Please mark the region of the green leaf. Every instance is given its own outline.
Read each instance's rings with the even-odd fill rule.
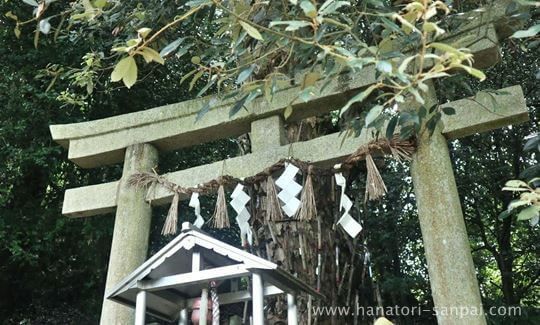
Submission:
[[[295,31],[303,27],[306,27],[311,26],[311,22],[303,21],[274,21],[270,23],[270,27],[272,27],[278,25],[286,25],[288,26],[284,29],[287,31]]]
[[[418,56],[416,55],[412,55],[414,56],[407,57],[407,58],[403,60],[398,69],[398,73],[403,74],[405,73],[408,66],[410,62],[416,58]]]
[[[180,81],[180,85],[187,80],[187,79],[198,71],[198,69],[195,69],[191,71],[182,77]]]
[[[540,211],[540,206],[536,205],[532,205],[520,211],[517,216],[517,220],[528,220],[534,218],[539,215]]]
[[[118,46],[120,47],[115,47],[110,50],[113,52],[127,52],[129,51],[128,47],[124,46]]]
[[[185,5],[193,8],[195,7],[199,7],[199,6],[211,4],[213,2],[210,0],[191,0],[193,1],[188,1]]]
[[[143,40],[145,38],[148,36],[152,29],[147,27],[144,27],[137,30],[137,31],[141,38],[142,36]]]
[[[418,113],[415,111],[402,111],[400,114],[400,124],[409,124],[407,123],[419,124],[420,121]]]
[[[18,21],[18,17],[14,14],[11,12],[13,11],[9,11],[5,13],[5,16],[12,19],[16,21]]]
[[[518,188],[522,187],[526,188],[529,186],[524,181],[518,180],[511,180],[506,182],[505,187],[512,188]]]
[[[236,102],[229,112],[229,118],[231,118],[236,114],[237,114],[242,107],[243,107],[247,100],[249,96],[249,94],[246,95]]]
[[[538,225],[540,221],[540,216],[538,213],[537,215],[530,219],[530,223],[531,227],[534,227]]]
[[[385,27],[392,31],[397,33],[403,35],[403,32],[399,26],[395,23],[384,16],[380,17],[380,18]]]
[[[485,80],[486,79],[486,75],[480,70],[474,68],[470,68],[467,72],[481,81]]]
[[[420,108],[418,112],[418,116],[420,120],[421,121],[425,116],[426,118],[427,112],[427,110],[425,106],[424,106],[420,107]]]
[[[270,79],[266,79],[264,85],[264,96],[267,102],[270,104],[273,98],[273,86],[274,82],[272,78],[268,78]]]
[[[436,23],[430,22],[425,22],[423,25],[423,30],[426,32],[431,33],[431,32],[435,33],[436,36],[438,36],[445,33],[445,31],[439,27]]]
[[[163,59],[158,52],[151,48],[147,47],[146,47],[142,49],[141,54],[147,63],[154,61],[160,64],[164,64],[164,60]]]
[[[137,65],[134,58],[131,56],[127,56],[118,62],[115,67],[111,75],[111,81],[116,82],[122,80],[126,87],[130,89],[137,80]]]
[[[372,107],[366,116],[365,121],[365,127],[367,127],[371,124],[377,119],[384,109],[385,108],[381,105],[377,105],[373,107]]]
[[[527,201],[517,200],[512,200],[508,206],[508,210],[511,211],[519,207],[521,207],[525,205],[529,205],[529,202]]]
[[[214,78],[209,78],[209,79],[206,85],[197,93],[196,97],[200,97],[201,96],[208,91],[209,88],[214,84],[217,79],[217,77],[218,76],[214,75]]]
[[[447,106],[442,108],[443,113],[447,115],[454,115],[456,114],[456,110],[452,107],[449,107]]]
[[[423,98],[420,94],[418,90],[416,88],[412,88],[412,87],[408,89],[410,93],[414,96],[416,101],[420,104],[425,104],[425,102]]]
[[[241,71],[238,76],[236,82],[237,84],[241,84],[242,83],[250,77],[255,67],[255,65],[251,65],[251,66]]]
[[[239,21],[239,23],[242,27],[252,38],[262,41],[264,40],[262,36],[258,30],[249,24],[243,21]]]
[[[526,30],[523,30],[517,31],[510,37],[513,38],[527,38],[536,36],[539,32],[540,34],[540,24],[536,24],[538,25],[535,25]]]
[[[14,29],[14,33],[16,37],[16,38],[20,38],[21,32],[18,26],[18,24]]]
[[[519,177],[526,179],[530,179],[536,177],[534,176],[540,175],[540,164],[537,164],[527,168],[520,173]]]
[[[106,0],[96,0],[93,2],[93,6],[97,8],[103,8],[107,5],[108,1]]]
[[[311,86],[304,89],[299,93],[298,98],[303,102],[308,102],[315,94],[315,88]]]
[[[349,109],[351,105],[357,102],[361,102],[362,101],[370,95],[374,90],[378,88],[379,87],[375,84],[369,87],[365,90],[359,93],[352,98],[341,108],[340,112],[340,116],[341,116]]]
[[[309,0],[305,0],[300,3],[300,6],[304,12],[304,13],[307,17],[314,18],[317,16],[317,10],[315,6]]]
[[[525,144],[523,148],[524,151],[527,152],[535,150],[540,150],[540,134],[529,139]]]
[[[34,46],[37,50],[38,47],[38,44],[40,35],[40,31],[37,29],[36,28],[34,35]]]
[[[194,87],[199,78],[201,78],[204,72],[204,70],[200,70],[202,71],[197,72],[194,76],[190,83],[189,87],[189,91],[191,91]]]
[[[21,0],[25,3],[34,7],[38,7],[40,5],[34,0]]]
[[[450,53],[458,56],[462,54],[459,50],[447,44],[443,43],[434,42],[428,45],[430,46],[427,47],[432,47],[445,53]]]
[[[532,184],[536,182],[539,182],[540,181],[540,177],[535,177],[527,181],[528,184]]]
[[[214,106],[217,101],[217,99],[216,97],[212,97],[198,112],[196,116],[195,122],[197,122],[210,110],[212,106]]]
[[[322,16],[333,14],[335,12],[340,8],[344,6],[350,6],[350,2],[348,1],[342,1],[328,0],[320,7],[319,11],[319,15]]]
[[[453,67],[460,68],[464,70],[471,75],[477,78],[481,81],[485,80],[486,79],[486,75],[481,71],[477,69],[470,66],[465,65],[461,64],[452,64],[449,66]]]
[[[183,36],[182,38],[179,38],[169,44],[162,49],[159,54],[162,58],[165,57],[170,54],[173,53],[184,40]]]
[[[391,73],[393,68],[391,63],[387,61],[379,61],[376,66],[377,70],[378,70],[383,73],[387,73],[387,74]]]
[[[292,105],[288,105],[284,111],[283,116],[284,114],[284,119],[286,120],[290,117],[293,112],[293,107]]]
[[[187,44],[178,50],[176,54],[174,55],[178,58],[179,58],[186,54],[190,48],[194,46],[194,45],[192,42],[191,44]]]
[[[426,124],[426,126],[429,132],[430,137],[434,132],[436,128],[439,121],[440,121],[441,117],[442,114],[439,112],[437,112],[430,118]]]
[[[400,116],[396,115],[392,117],[388,123],[387,127],[386,128],[386,138],[390,140],[391,138],[392,140],[399,117]]]
[[[304,76],[301,88],[304,89],[308,87],[314,86],[317,81],[318,81],[320,77],[320,73],[318,72],[309,72],[304,75]]]
[[[508,210],[504,210],[506,211],[501,212],[498,217],[500,219],[498,220],[503,220],[513,214],[512,213],[512,212]]]

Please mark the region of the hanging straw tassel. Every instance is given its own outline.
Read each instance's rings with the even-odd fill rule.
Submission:
[[[179,192],[175,191],[167,217],[164,225],[162,229],[162,235],[171,235],[176,234],[177,230],[178,211],[179,197]]]
[[[227,203],[223,184],[220,184],[218,191],[217,199],[216,201],[216,205],[213,217],[213,227],[220,229],[226,228],[230,228],[230,224],[229,219],[227,208]]]
[[[317,210],[316,203],[313,186],[312,177],[312,166],[309,166],[306,181],[301,196],[301,203],[300,208],[297,214],[297,219],[304,221],[309,221],[317,215]]]
[[[275,221],[279,221],[283,219],[283,216],[280,205],[275,184],[273,179],[271,175],[268,175],[266,182],[266,216],[268,220]]]
[[[400,140],[398,136],[396,136],[388,142],[388,146],[391,154],[393,158],[400,162],[404,160],[407,161],[411,161],[413,155],[415,151],[415,144],[413,141],[407,140],[406,141]]]
[[[366,182],[366,186],[365,201],[370,200],[374,200],[378,199],[387,193],[387,189],[378,169],[371,155],[372,154],[367,153],[365,157],[366,161],[367,177]]]

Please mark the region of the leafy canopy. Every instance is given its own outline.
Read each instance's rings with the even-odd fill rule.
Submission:
[[[220,98],[236,97],[238,101],[231,109],[231,116],[260,95],[270,102],[277,90],[295,83],[301,85],[300,90],[291,103],[308,100],[344,72],[360,73],[364,67],[372,65],[376,70],[376,82],[351,98],[340,110],[341,116],[350,116],[349,108],[361,102],[371,107],[361,124],[350,122],[360,128],[372,126],[381,131],[386,120],[391,119],[386,134],[391,136],[398,125],[405,137],[417,131],[426,120],[428,128],[434,129],[443,112],[437,107],[414,111],[402,104],[410,98],[423,105],[429,82],[463,71],[481,80],[485,79],[484,72],[473,68],[473,57],[469,50],[458,43],[445,43],[445,36],[452,33],[456,26],[466,21],[459,15],[452,15],[452,1],[416,0],[403,5],[388,1],[369,0],[365,1],[294,1],[195,0],[183,2],[174,10],[167,10],[157,1],[138,2],[134,1],[86,0],[70,2],[24,0],[33,13],[26,21],[10,11],[5,15],[14,22],[14,31],[19,38],[26,26],[36,25],[33,39],[38,47],[40,34],[55,38],[66,38],[75,44],[105,32],[113,34],[110,53],[87,53],[82,69],[50,65],[47,74],[71,78],[73,87],[65,91],[59,99],[70,104],[84,105],[98,83],[108,87],[110,82],[122,82],[128,89],[141,79],[141,74],[169,62],[184,62],[194,67],[181,78],[180,83],[189,82],[189,90],[197,89],[196,98],[210,92],[214,94],[203,108],[200,117]],[[287,118],[292,112],[292,105],[285,113]],[[410,110],[402,115],[402,110]]]

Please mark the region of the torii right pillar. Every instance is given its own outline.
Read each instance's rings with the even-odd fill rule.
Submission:
[[[465,223],[452,166],[446,135],[452,139],[478,132],[486,131],[512,123],[527,120],[524,98],[520,88],[513,88],[514,96],[512,101],[501,103],[503,113],[514,117],[499,124],[484,123],[486,114],[497,114],[498,112],[489,113],[478,108],[476,102],[461,100],[457,110],[455,123],[469,126],[466,132],[454,134],[450,132],[442,133],[443,125],[439,125],[431,136],[425,131],[418,137],[417,150],[411,164],[411,174],[415,192],[419,219],[427,262],[431,288],[438,324],[449,325],[485,325],[486,321]],[[436,102],[435,89],[430,85],[430,92],[426,99],[429,107]],[[444,125],[445,129],[452,129],[452,125]]]
[[[418,213],[429,273],[431,290],[437,317],[438,324],[487,324],[483,314],[483,308],[465,224],[451,162],[446,139],[438,129],[430,138],[425,134],[418,139],[418,148],[411,165],[411,172],[416,198]],[[449,313],[460,311],[461,318]]]

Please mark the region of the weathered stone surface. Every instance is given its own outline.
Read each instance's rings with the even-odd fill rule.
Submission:
[[[265,152],[258,152],[213,163],[167,174],[168,178],[182,186],[189,187],[214,179],[222,175],[222,170],[226,174],[238,177],[247,177],[259,172],[267,166],[274,163],[280,159],[290,156],[306,161],[329,165],[334,162],[353,153],[358,147],[368,142],[368,138],[364,132],[359,138],[346,138],[341,146],[342,138],[337,134],[333,134],[306,141],[278,147],[270,148]],[[528,121],[528,113],[520,85],[499,90],[500,95],[494,95],[495,102],[499,103],[498,108],[493,108],[493,102],[486,93],[478,95],[476,99],[464,99],[443,105],[453,107],[456,111],[455,115],[443,117],[444,128],[443,133],[448,139],[463,137],[479,131],[485,131],[503,126]],[[115,207],[115,195],[118,185],[118,181],[104,184],[94,185],[67,190],[64,201],[63,214],[73,217],[89,216],[114,211]],[[170,201],[171,195],[162,190],[157,190],[151,198],[153,204],[164,204]]]
[[[440,313],[437,317],[439,325],[453,325],[460,324],[467,325],[486,324],[484,316],[477,316],[482,310],[482,304],[468,238],[455,181],[446,139],[440,132],[436,132],[430,139],[425,136],[419,139],[419,145],[411,166],[411,172],[418,209],[418,213],[429,273],[431,289],[434,305],[442,311],[442,308],[463,308],[463,316]]]
[[[495,65],[500,59],[500,53],[498,36],[493,24],[488,24],[477,27],[476,29],[464,32],[462,34],[448,38],[443,41],[457,48],[468,48],[474,55],[474,59],[473,66],[479,69],[483,69]]]
[[[115,195],[117,205],[114,230],[106,282],[106,290],[114,286],[123,278],[145,261],[147,253],[151,218],[151,206],[145,200],[145,190],[132,187],[127,184],[129,176],[139,171],[150,171],[157,165],[158,157],[157,149],[148,144],[139,144],[128,147],[126,151],[122,178],[119,184],[117,195]],[[103,303],[100,325],[119,324],[134,324],[134,310],[109,300],[105,299]]]
[[[444,128],[443,133],[447,139],[454,139],[464,137],[476,133],[480,133],[499,128],[508,125],[517,124],[528,121],[528,112],[524,95],[521,86],[514,86],[498,90],[497,93],[484,92],[480,92],[473,98],[468,98],[441,105],[456,108],[456,115],[443,118]]]
[[[263,119],[257,120],[251,123],[251,133],[250,131],[251,148],[252,152],[257,152],[264,151],[272,147],[278,147],[286,143],[286,138],[283,117],[280,115],[275,115]]]
[[[110,213],[115,211],[117,201],[116,197],[119,183],[119,181],[105,183],[87,186],[77,188],[67,189],[65,193],[62,210],[62,214],[72,217],[80,217]]]
[[[365,133],[358,138],[347,138],[340,147],[342,139],[337,133],[304,142],[300,142],[282,146],[269,148],[266,150],[224,160],[167,174],[164,176],[184,187],[192,187],[217,178],[222,175],[230,175],[238,178],[251,176],[281,159],[291,156],[302,160],[330,166],[338,160],[352,153],[362,144],[368,141]],[[74,217],[92,216],[97,213],[112,212],[115,208],[114,198],[119,182],[111,182],[103,184],[88,186],[75,189],[67,189],[64,201],[63,214]],[[147,198],[155,205],[170,203],[171,194],[159,188]],[[92,197],[87,196],[87,193],[92,193]]]
[[[522,6],[513,0],[496,0],[491,2],[488,6],[460,15],[460,18],[463,22],[454,33],[457,33],[471,31],[480,26],[493,23],[500,38],[505,38],[509,36],[517,29],[522,26],[523,21],[515,18],[513,15],[531,10],[526,6]],[[511,12],[511,13],[507,11],[508,6],[512,4],[515,5],[515,11]]]
[[[440,124],[431,137],[428,132],[424,132],[418,139],[418,146],[411,165],[411,174],[414,186],[420,224],[430,280],[431,290],[435,307],[442,311],[443,308],[465,308],[462,316],[441,313],[437,315],[438,324],[447,325],[481,325],[486,324],[485,317],[480,315],[483,309],[466,229],[446,139],[442,133]],[[431,103],[436,103],[436,99],[433,87],[426,101]]]

